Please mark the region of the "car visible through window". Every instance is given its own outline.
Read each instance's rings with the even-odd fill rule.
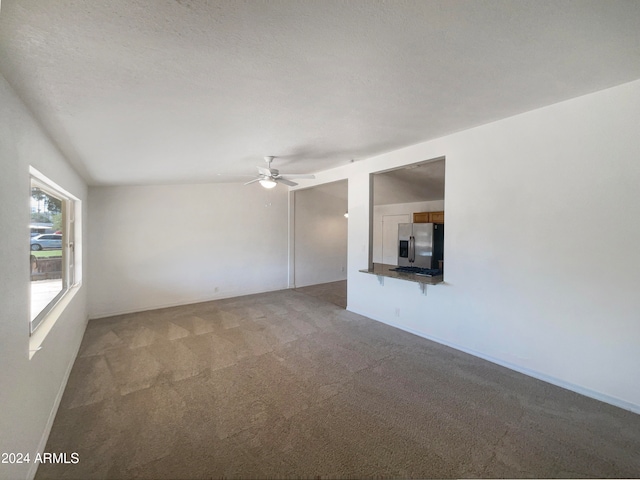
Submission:
[[[32,251],[36,251],[46,249],[62,249],[62,234],[40,234],[30,239],[30,247]]]

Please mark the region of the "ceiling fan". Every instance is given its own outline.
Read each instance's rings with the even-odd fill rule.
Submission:
[[[257,165],[258,173],[257,177],[243,185],[248,185],[252,183],[258,182],[265,188],[274,188],[279,182],[289,186],[295,186],[299,184],[288,179],[293,178],[315,179],[315,175],[311,174],[288,174],[280,173],[278,169],[271,168],[271,164],[275,156],[265,156],[264,159],[267,164],[267,168],[258,166]]]

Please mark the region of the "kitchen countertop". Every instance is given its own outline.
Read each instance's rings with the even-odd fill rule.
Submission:
[[[411,273],[405,273],[391,270],[398,267],[396,265],[380,264],[373,263],[373,269],[369,269],[359,270],[360,272],[379,276],[392,278],[429,285],[435,285],[443,282],[443,276],[441,275],[430,277],[418,275]]]

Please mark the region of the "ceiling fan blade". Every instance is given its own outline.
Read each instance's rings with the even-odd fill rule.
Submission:
[[[315,179],[315,175],[311,174],[293,174],[283,173],[280,175],[285,176],[291,178],[310,179]]]
[[[277,174],[277,169],[274,174],[274,170],[267,168],[258,166],[257,168],[260,174],[265,176],[270,177],[275,174],[276,176]]]
[[[255,179],[243,184],[244,185],[248,185],[259,181],[263,179],[261,178],[255,178]]]
[[[294,186],[298,185],[298,184],[287,179],[282,177],[279,177],[275,179],[277,182],[282,183],[289,186]]]

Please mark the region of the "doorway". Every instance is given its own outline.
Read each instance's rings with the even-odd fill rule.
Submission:
[[[346,309],[347,273],[347,233],[348,219],[346,215],[348,206],[348,180],[342,180],[292,192],[293,213],[290,218],[292,223],[290,257],[292,264],[290,271],[290,286],[301,292],[324,299]]]

